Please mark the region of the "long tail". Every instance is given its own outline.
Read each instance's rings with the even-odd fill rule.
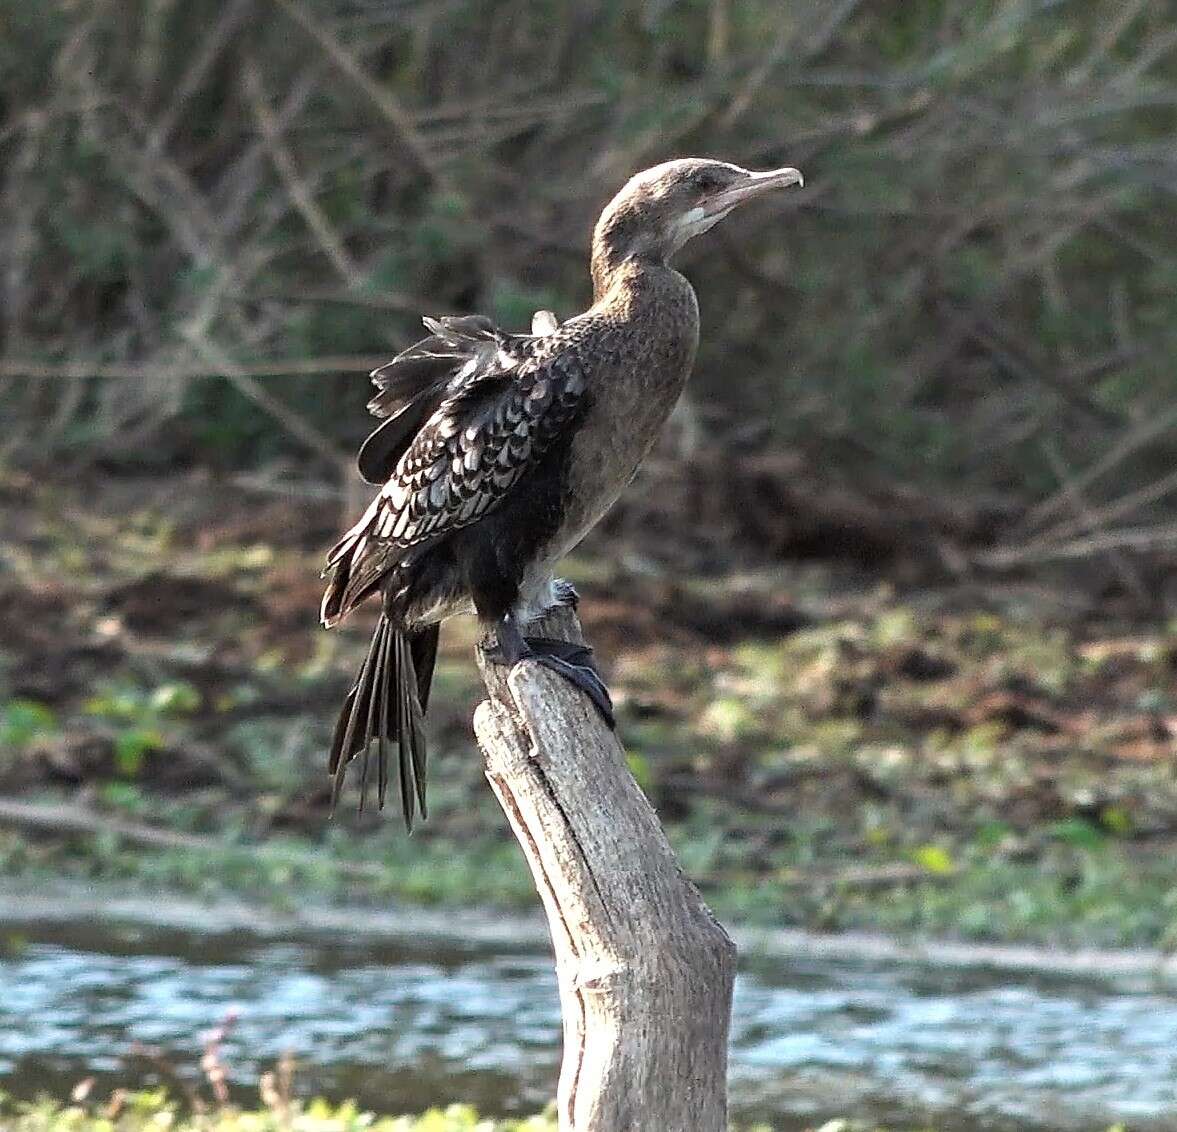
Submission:
[[[368,779],[370,748],[374,741],[377,749],[377,796],[379,809],[384,807],[388,778],[388,746],[394,743],[397,749],[401,802],[406,827],[412,829],[416,809],[426,818],[426,742],[424,720],[436,657],[439,626],[412,633],[396,628],[384,613],[377,624],[365,661],[345,700],[332,739],[328,772],[333,776],[333,807],[341,793],[348,763],[361,754],[360,809],[364,808]]]

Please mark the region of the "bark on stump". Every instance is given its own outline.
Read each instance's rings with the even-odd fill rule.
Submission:
[[[474,724],[490,783],[527,858],[546,913],[554,948],[563,1016],[564,1050],[557,1095],[560,1132],[726,1132],[727,1051],[736,948],[677,863],[654,812],[628,770],[621,745],[585,696],[539,664],[524,662],[509,670],[478,659],[490,698],[476,709]],[[579,622],[570,610],[560,610],[530,629],[538,635],[582,642]]]

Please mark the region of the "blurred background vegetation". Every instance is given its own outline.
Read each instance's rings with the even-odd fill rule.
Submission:
[[[10,458],[147,467],[192,463],[255,468],[285,456],[306,475],[353,448],[363,426],[361,370],[417,336],[420,313],[481,310],[518,329],[540,305],[566,316],[586,305],[585,243],[599,207],[635,169],[681,153],[718,154],[755,167],[790,162],[805,169],[809,187],[739,217],[683,257],[702,297],[704,332],[679,460],[698,450],[791,452],[768,470],[886,488],[899,517],[959,542],[990,566],[1121,551],[1115,577],[1143,599],[1152,589],[1128,556],[1174,545],[1177,294],[1174,6],[1169,0],[1026,0],[788,3],[777,0],[559,3],[218,0],[21,4],[0,5],[0,244],[4,249],[0,403]]]

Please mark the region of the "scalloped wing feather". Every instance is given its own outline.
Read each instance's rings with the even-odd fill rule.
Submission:
[[[425,391],[403,402],[395,415],[373,433],[361,451],[361,471],[367,480],[380,473],[388,480],[360,520],[329,553],[327,572],[332,577],[323,601],[323,622],[331,624],[369,594],[411,549],[421,547],[473,523],[496,507],[578,412],[586,386],[586,375],[577,350],[561,347],[551,336],[510,336],[496,330],[486,318],[473,317],[425,321],[434,334],[399,357],[417,364],[425,354],[447,359],[446,380],[435,379]],[[387,368],[382,392],[404,399],[403,385],[392,375],[396,362]]]

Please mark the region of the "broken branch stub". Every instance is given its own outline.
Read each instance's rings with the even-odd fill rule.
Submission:
[[[727,1047],[735,966],[735,946],[680,869],[654,811],[629,772],[622,747],[585,696],[545,667],[525,661],[511,669],[486,662],[480,653],[479,663],[490,698],[476,710],[474,724],[492,787],[523,850],[543,903],[554,947],[563,1018],[564,1052],[557,1094],[560,1132],[725,1132]],[[532,629],[537,634],[582,643],[581,627],[571,610],[558,610]]]

